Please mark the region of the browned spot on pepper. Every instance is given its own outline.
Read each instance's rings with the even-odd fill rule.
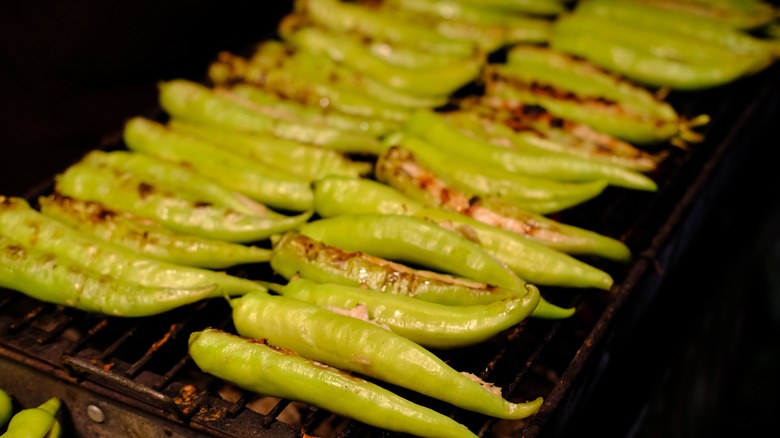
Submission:
[[[153,185],[144,182],[140,182],[142,183],[139,183],[137,188],[139,195],[143,198],[145,198],[149,196],[154,193],[155,189]]]
[[[23,247],[18,245],[12,244],[13,245],[8,245],[6,248],[6,252],[10,255],[16,258],[22,258],[25,256],[26,252],[24,248]]]

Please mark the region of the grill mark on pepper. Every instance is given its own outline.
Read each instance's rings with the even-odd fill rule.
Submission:
[[[396,285],[401,285],[409,296],[414,296],[416,291],[420,286],[432,283],[445,284],[456,284],[476,290],[488,292],[498,291],[500,288],[490,284],[475,282],[464,279],[457,279],[428,271],[415,271],[405,265],[383,259],[358,251],[348,251],[321,243],[302,235],[295,235],[288,243],[297,248],[297,252],[306,259],[313,262],[323,262],[332,266],[345,266],[350,261],[355,259],[364,261],[384,271],[382,279],[374,287],[383,292],[390,290],[397,290]],[[365,278],[360,281],[362,287],[370,287],[369,282]]]
[[[461,105],[465,108],[478,108],[481,117],[496,123],[501,123],[516,132],[531,132],[540,137],[550,139],[548,135],[533,126],[534,124],[541,123],[553,129],[558,129],[574,136],[592,146],[594,154],[605,156],[618,155],[625,158],[646,160],[653,163],[657,161],[648,154],[613,137],[593,130],[587,126],[553,115],[541,105],[510,102],[499,99],[493,99],[486,97],[482,97],[475,99],[469,98],[462,101]]]
[[[146,198],[152,194],[154,193],[155,189],[152,185],[144,182],[140,182],[142,183],[139,183],[137,188],[138,192],[141,197],[142,198]]]

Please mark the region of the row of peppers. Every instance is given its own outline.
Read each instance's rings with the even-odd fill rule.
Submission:
[[[92,152],[57,176],[54,192],[31,203],[23,199],[0,197],[0,284],[48,302],[119,317],[144,317],[204,299],[228,298],[236,333],[208,329],[191,334],[189,355],[202,370],[257,393],[305,402],[377,427],[427,437],[474,437],[474,432],[447,416],[398,396],[375,382],[385,382],[485,415],[510,420],[526,418],[538,410],[543,399],[512,402],[495,386],[445,364],[432,350],[460,348],[482,342],[528,318],[557,319],[570,317],[576,310],[550,303],[541,295],[546,286],[610,290],[613,277],[578,258],[589,255],[628,263],[632,252],[619,240],[551,219],[550,215],[591,200],[610,186],[647,192],[658,189],[650,174],[665,157],[664,145],[696,142],[702,137],[694,130],[707,116],[686,119],[644,85],[691,90],[721,85],[763,69],[776,58],[776,43],[747,34],[744,29],[654,0],[623,2],[593,0],[572,5],[555,1],[386,0],[381,2],[300,0],[279,25],[279,39],[262,41],[248,58],[224,53],[209,67],[209,85],[181,79],[160,83],[159,100],[168,120],[134,117],[124,126],[124,150]],[[648,71],[611,68],[590,43],[584,52],[571,45],[575,28],[588,29],[588,36],[623,45],[623,67],[677,63],[678,78],[664,78],[669,68]],[[232,266],[267,263],[284,282],[240,277],[223,271]],[[647,11],[687,23],[684,35],[642,21]],[[643,39],[631,39],[596,20],[629,22],[647,33]],[[506,55],[503,62],[491,61],[500,50]],[[699,51],[685,51],[694,38]],[[480,85],[481,93],[463,92]]]

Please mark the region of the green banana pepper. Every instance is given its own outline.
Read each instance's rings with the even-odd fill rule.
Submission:
[[[372,170],[372,163],[365,161],[353,161],[340,152],[315,146],[261,134],[248,134],[212,126],[193,123],[180,120],[172,119],[167,124],[172,131],[199,138],[204,141],[210,142],[265,163],[270,166],[281,168],[298,178],[308,181],[313,181],[328,175],[339,175],[353,177],[367,176]]]
[[[275,240],[270,264],[274,272],[289,280],[297,276],[321,283],[333,283],[366,288],[388,294],[404,295],[423,301],[452,306],[465,306],[486,304],[514,296],[514,292],[484,283],[475,282],[464,278],[411,267],[369,255],[365,253],[348,251],[311,239],[291,230]]]
[[[486,86],[486,94],[500,103],[512,105],[518,103],[540,105],[546,110],[562,118],[571,120],[637,145],[649,145],[668,141],[680,134],[682,119],[661,117],[646,113],[644,109],[638,110],[599,95],[578,95],[558,84],[548,82],[546,75],[539,75],[539,78],[525,79],[530,75],[528,69],[510,64],[492,64],[485,70]]]
[[[526,154],[479,139],[472,138],[461,132],[443,117],[436,112],[419,110],[413,113],[404,126],[405,131],[411,133],[452,154],[492,168],[498,168],[510,172],[557,181],[570,182],[606,181],[612,185],[635,190],[652,191],[657,190],[657,184],[650,178],[640,173],[617,166],[575,158],[556,156],[545,156]]]
[[[417,67],[394,64],[378,56],[359,40],[351,36],[336,34],[312,27],[295,28],[293,23],[292,29],[283,32],[284,39],[299,50],[319,55],[327,55],[331,59],[401,92],[415,96],[432,97],[447,96],[478,78],[481,69],[485,62],[484,56],[477,56],[449,61],[439,61],[442,65],[421,65]],[[415,64],[421,64],[431,57],[421,52],[416,59]]]
[[[17,291],[41,301],[66,306],[85,311],[120,317],[138,317],[156,315],[182,306],[218,296],[216,285],[210,285],[193,288],[176,288],[157,286],[148,286],[121,280],[105,275],[97,273],[70,259],[23,245],[7,237],[0,235],[0,286]]]
[[[121,150],[110,151],[94,150],[86,154],[81,160],[83,164],[95,167],[116,169],[123,172],[127,172],[161,187],[180,192],[204,202],[228,208],[243,214],[264,216],[275,214],[267,206],[229,189],[213,180],[193,171],[190,167],[180,163],[175,163],[150,155]]]
[[[385,139],[388,147],[396,146],[409,150],[424,166],[447,183],[457,189],[467,191],[483,197],[498,197],[512,203],[534,206],[539,204],[560,210],[580,204],[601,194],[609,183],[603,180],[575,183],[554,181],[513,173],[502,169],[494,168],[487,172],[484,165],[467,159],[449,154],[425,140],[407,133],[399,134]]]
[[[518,13],[497,8],[489,8],[446,0],[390,0],[382,3],[389,5],[384,9],[401,11],[402,15],[413,21],[435,21],[427,24],[446,37],[476,42],[484,51],[493,52],[506,45],[517,43],[544,43],[549,39],[552,21],[548,18],[526,13]],[[551,6],[557,10],[560,6],[547,2],[546,9]],[[420,19],[425,16],[428,20]]]
[[[503,419],[522,419],[534,414],[543,402],[541,398],[521,403],[512,403],[504,399],[498,389],[455,370],[428,350],[404,337],[366,321],[332,312],[298,300],[256,291],[231,300],[234,324],[239,335],[249,338],[266,339],[269,344],[289,349],[307,358],[418,392],[468,410]]]
[[[480,196],[463,189],[462,186],[456,187],[444,180],[419,161],[411,151],[402,147],[393,146],[380,155],[376,164],[375,175],[379,181],[393,188],[414,200],[430,207],[439,208],[466,214],[473,206],[482,206],[488,203],[496,205],[518,205],[522,210],[542,214],[554,213],[574,205],[578,202],[563,199],[541,200],[530,200],[526,199],[521,202],[503,199],[493,196]]]
[[[385,259],[419,265],[433,270],[463,277],[476,281],[494,285],[511,290],[524,291],[526,283],[501,260],[494,256],[477,244],[455,231],[444,228],[420,218],[400,215],[370,214],[339,215],[338,216],[316,220],[303,225],[297,230],[302,234],[313,239],[350,251],[361,251]],[[559,319],[571,316],[576,309],[564,309],[541,299],[533,315],[539,318]],[[510,248],[497,244],[493,248]]]
[[[413,403],[378,385],[359,377],[301,356],[290,350],[274,346],[263,340],[245,338],[214,329],[207,329],[191,333],[189,340],[189,354],[201,370],[249,391],[268,396],[293,400],[310,404],[379,428],[429,438],[473,438],[477,437],[469,429],[446,416],[426,407]]]
[[[667,87],[674,90],[691,91],[702,90],[724,85],[764,69],[773,61],[772,57],[762,56],[740,56],[725,62],[717,58],[692,62],[654,55],[645,48],[630,45],[606,32],[588,32],[581,29],[578,17],[573,16],[563,17],[556,21],[550,44],[552,48],[581,57],[603,68],[622,75],[647,86],[658,87]]]
[[[376,137],[380,137],[399,128],[399,123],[374,117],[358,116],[336,111],[329,111],[319,105],[310,105],[291,99],[282,97],[261,87],[248,84],[239,83],[224,90],[216,89],[221,93],[230,93],[248,100],[255,109],[276,117],[302,120],[339,129],[364,133]]]
[[[313,144],[343,152],[354,153],[376,153],[381,147],[377,139],[369,135],[323,126],[271,117],[254,110],[234,100],[216,93],[212,89],[194,82],[181,79],[175,79],[159,84],[159,100],[162,107],[171,117],[199,123],[221,126],[239,131],[269,133],[282,138]]]
[[[155,260],[133,251],[106,242],[69,226],[32,208],[23,198],[10,198],[0,197],[0,234],[10,238],[26,246],[61,257],[96,273],[120,280],[151,286],[177,288],[197,288],[216,285],[213,296],[236,295],[248,292],[258,287],[255,282],[221,272],[179,265]]]
[[[161,123],[141,117],[133,117],[125,125],[123,133],[124,141],[130,150],[154,156],[168,161],[184,163],[195,171],[234,191],[241,193],[259,202],[279,209],[293,211],[303,211],[311,209],[313,196],[308,182],[281,168],[273,167],[223,148],[219,145],[173,131]]]
[[[486,96],[476,96],[460,100],[458,109],[441,114],[463,133],[472,137],[484,139],[494,144],[529,154],[570,156],[614,165],[641,172],[647,172],[656,169],[658,164],[666,156],[665,151],[649,152],[608,134],[596,131],[586,125],[554,116],[540,106],[519,103],[515,105],[503,105],[500,99],[495,100]]]
[[[456,229],[469,236],[481,245],[485,245],[489,242],[516,241],[521,243],[530,240],[562,253],[596,255],[619,261],[629,261],[631,256],[630,250],[620,241],[577,227],[560,223],[543,216],[520,211],[490,210],[478,204],[460,212],[430,207],[416,201],[390,186],[372,180],[329,177],[315,182],[315,212],[323,218],[345,214],[360,214],[367,213],[409,215],[429,220],[442,226]],[[542,260],[553,261],[557,256],[545,257],[547,250],[537,250],[537,244],[529,244],[526,251],[514,253],[512,258],[517,258],[517,274],[535,284],[548,284],[544,280],[553,280],[557,285],[575,284],[565,280],[570,276],[561,273],[535,273],[535,269],[544,272]],[[588,286],[608,287],[612,283],[602,275],[593,275],[594,282]],[[488,251],[501,258],[510,256],[502,251],[485,246]],[[559,259],[560,264],[552,263],[548,266],[566,266],[564,257]],[[578,262],[569,267],[586,277],[585,272],[573,268]]]
[[[539,290],[528,283],[525,296],[515,295],[485,304],[466,306],[451,306],[423,301],[403,295],[385,293],[359,287],[328,283],[320,283],[300,277],[292,278],[286,285],[267,286],[271,290],[283,296],[307,302],[332,311],[364,319],[389,328],[390,330],[427,348],[448,349],[470,346],[487,340],[524,320],[536,307],[539,301]]]
[[[108,168],[91,166],[83,161],[72,165],[55,177],[55,191],[61,194],[82,200],[99,202],[109,208],[130,212],[136,215],[153,219],[174,231],[219,240],[244,243],[264,240],[275,234],[295,228],[309,219],[313,212],[306,212],[293,216],[285,216],[274,213],[263,216],[245,214],[200,200],[188,197],[182,193],[163,189],[139,178],[130,173]]]
[[[99,203],[75,199],[55,193],[38,199],[38,203],[43,214],[58,220],[84,233],[89,234],[107,243],[117,245],[155,259],[180,265],[214,269],[222,269],[241,264],[270,262],[270,249],[205,238],[171,231],[153,220],[139,217],[127,212],[110,209]]]
[[[299,9],[316,24],[327,28],[334,32],[347,33],[356,33],[375,40],[385,41],[406,46],[419,47],[423,50],[433,53],[466,56],[470,56],[475,53],[476,47],[474,43],[445,37],[430,28],[417,26],[394,15],[379,13],[369,7],[359,3],[353,3],[336,0],[306,0],[298,2]]]
[[[578,14],[590,15],[612,20],[616,22],[629,23],[636,26],[654,29],[658,31],[686,37],[691,41],[697,41],[703,44],[711,44],[728,49],[736,53],[757,53],[776,52],[779,46],[774,42],[763,39],[723,22],[702,16],[660,7],[647,3],[632,1],[621,1],[600,0],[579,3],[576,8]]]

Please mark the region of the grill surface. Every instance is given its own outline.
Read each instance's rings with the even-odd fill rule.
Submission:
[[[616,237],[627,243],[636,257],[627,266],[590,258],[586,261],[609,272],[617,282],[610,292],[546,288],[541,292],[552,302],[578,305],[576,316],[560,322],[529,320],[479,346],[439,353],[457,369],[471,372],[503,388],[505,397],[519,401],[542,395],[547,400],[538,414],[526,421],[505,422],[462,411],[393,387],[400,393],[452,416],[483,436],[565,436],[570,416],[581,407],[600,378],[599,372],[609,361],[609,349],[625,340],[620,335],[647,307],[657,293],[665,274],[697,228],[719,187],[728,183],[729,168],[738,165],[740,155],[751,152],[751,131],[768,123],[779,98],[776,66],[758,76],[710,92],[673,96],[673,103],[684,116],[709,113],[713,120],[703,131],[708,139],[685,150],[675,149],[653,176],[660,185],[656,194],[612,189],[588,203],[557,215],[557,219]],[[307,435],[350,437],[391,435],[318,409],[285,400],[270,399],[242,391],[199,371],[186,354],[189,333],[211,326],[233,331],[228,304],[223,300],[210,300],[154,317],[138,319],[108,318],[41,303],[12,291],[0,291],[0,381],[24,405],[35,405],[52,396],[62,397],[67,410],[65,426],[79,436],[117,436],[117,431],[125,431],[125,436],[297,437]],[[267,276],[264,270],[245,266],[234,273],[246,276]],[[27,196],[30,200],[49,191],[51,184],[32,189]],[[104,149],[123,147],[115,137],[103,145]]]

